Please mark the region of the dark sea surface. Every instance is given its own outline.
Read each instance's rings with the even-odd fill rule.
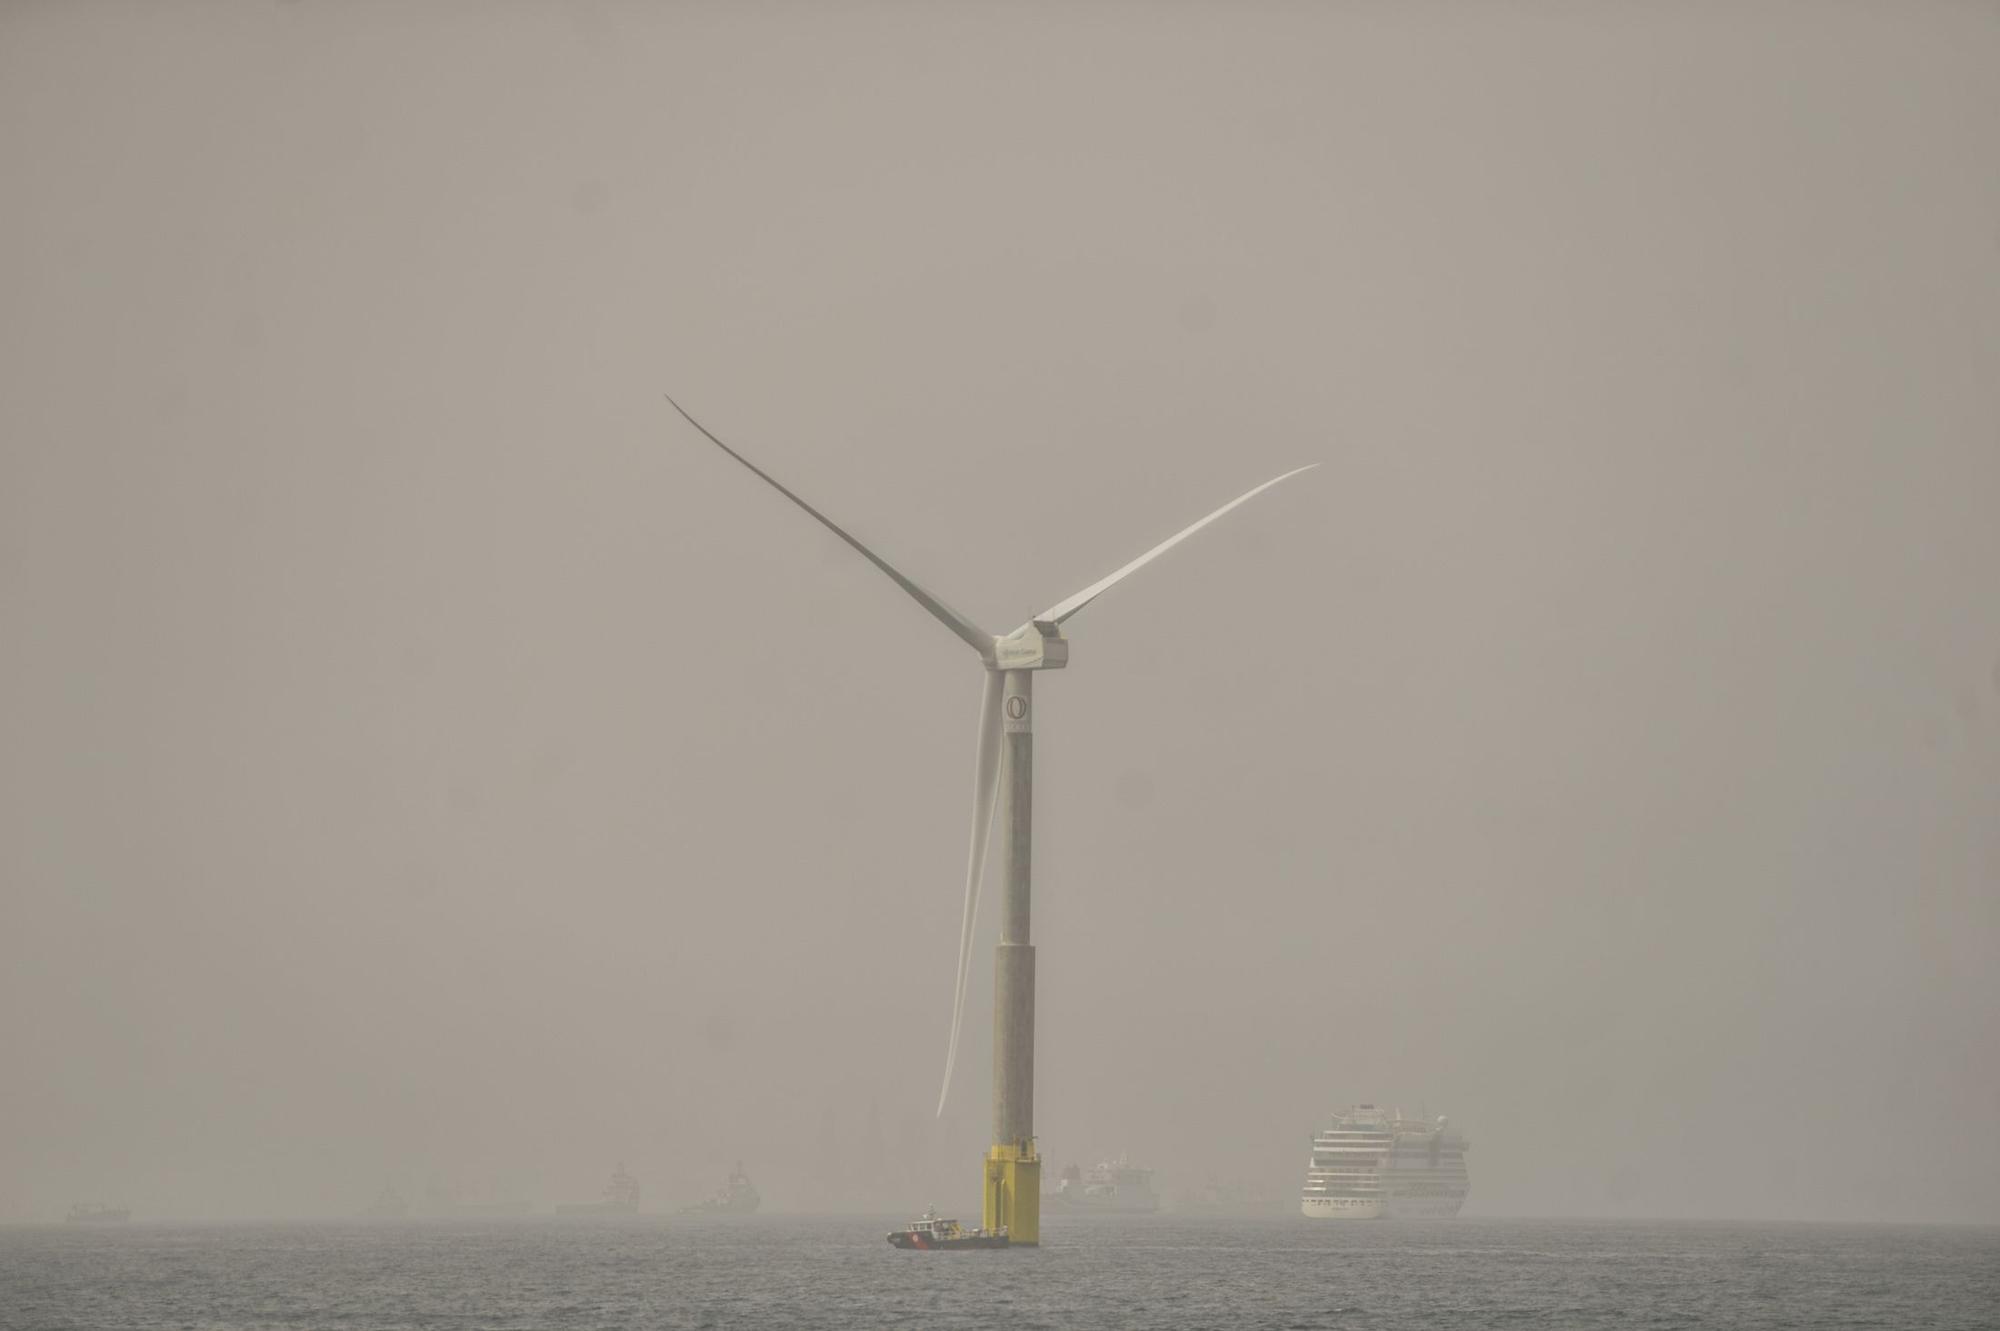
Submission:
[[[138,1328],[458,1328],[899,1327],[1395,1328],[1466,1327],[1992,1328],[2000,1326],[2000,1228],[1685,1222],[1609,1222],[1477,1219],[1425,1222],[1334,1222],[1287,1218],[1161,1217],[1052,1218],[1041,1249],[958,1253],[903,1252],[885,1244],[886,1218],[660,1218],[15,1227],[0,1229],[0,1327],[48,1331]]]

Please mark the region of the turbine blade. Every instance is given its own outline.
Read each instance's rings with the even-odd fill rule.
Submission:
[[[976,919],[997,794],[1001,747],[1000,743],[1002,674],[988,670],[981,710],[976,754],[973,808],[965,899],[948,1048],[937,1113],[941,1117],[951,1085],[962,1022]]]
[[[1319,464],[1314,463],[1290,471],[1258,486],[1216,510],[1107,576],[1037,616],[1038,620],[1060,624],[1110,587],[1195,533],[1262,492]]]
[[[789,499],[883,572],[944,625],[986,658],[992,654],[994,639],[966,617],[895,568],[796,494],[722,441],[694,418],[669,395],[666,399],[691,425],[718,447]]]

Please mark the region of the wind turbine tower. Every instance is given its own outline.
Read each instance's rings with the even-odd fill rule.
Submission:
[[[962,1021],[972,941],[993,825],[997,817],[1001,832],[998,854],[1004,897],[995,961],[993,1139],[983,1165],[983,1226],[990,1231],[1005,1227],[1013,1244],[1033,1246],[1039,1243],[1040,1166],[1033,1125],[1035,952],[1031,939],[1033,684],[1035,672],[1066,667],[1070,648],[1061,627],[1066,620],[1122,579],[1256,495],[1318,464],[1297,468],[1248,491],[1108,575],[1003,636],[991,635],[901,572],[704,427],[669,397],[668,401],[696,430],[827,528],[885,574],[979,655],[986,675],[977,738],[972,819],[953,1011],[938,1112],[941,1116],[951,1083]]]

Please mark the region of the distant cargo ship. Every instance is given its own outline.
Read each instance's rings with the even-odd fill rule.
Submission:
[[[1063,1170],[1053,1200],[1061,1206],[1081,1211],[1117,1213],[1147,1213],[1159,1210],[1159,1199],[1152,1185],[1154,1171],[1131,1164],[1122,1154],[1116,1162],[1101,1162],[1086,1172],[1073,1164]]]
[[[621,1162],[605,1187],[600,1202],[564,1204],[556,1206],[556,1213],[570,1215],[593,1214],[635,1214],[639,1208],[640,1186],[637,1180],[627,1172]]]
[[[1301,1200],[1301,1213],[1313,1218],[1448,1218],[1457,1215],[1470,1189],[1464,1154],[1469,1145],[1441,1116],[1434,1120],[1406,1117],[1399,1111],[1382,1111],[1372,1104],[1362,1104],[1333,1115],[1329,1127],[1315,1136]]]
[[[721,1192],[707,1200],[684,1208],[684,1214],[725,1214],[746,1215],[756,1212],[762,1199],[738,1161]]]
[[[66,1217],[67,1223],[88,1223],[93,1224],[124,1223],[130,1221],[131,1211],[127,1208],[99,1204],[79,1203],[72,1206]]]

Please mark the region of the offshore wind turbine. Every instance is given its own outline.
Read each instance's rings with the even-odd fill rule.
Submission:
[[[962,1023],[973,935],[992,826],[997,816],[1003,830],[999,853],[1005,896],[995,963],[993,1141],[984,1163],[983,1225],[989,1232],[1006,1226],[1013,1244],[1038,1245],[1040,1186],[1033,1128],[1033,1079],[1035,952],[1030,940],[1032,789],[1032,684],[1034,671],[1066,667],[1069,647],[1061,624],[1109,588],[1248,500],[1317,464],[1297,468],[1253,488],[1096,582],[1046,610],[1006,635],[992,635],[904,574],[707,429],[669,396],[667,400],[697,431],[852,547],[978,654],[986,675],[977,735],[972,821],[952,1017],[938,1111],[941,1116],[950,1087]]]

